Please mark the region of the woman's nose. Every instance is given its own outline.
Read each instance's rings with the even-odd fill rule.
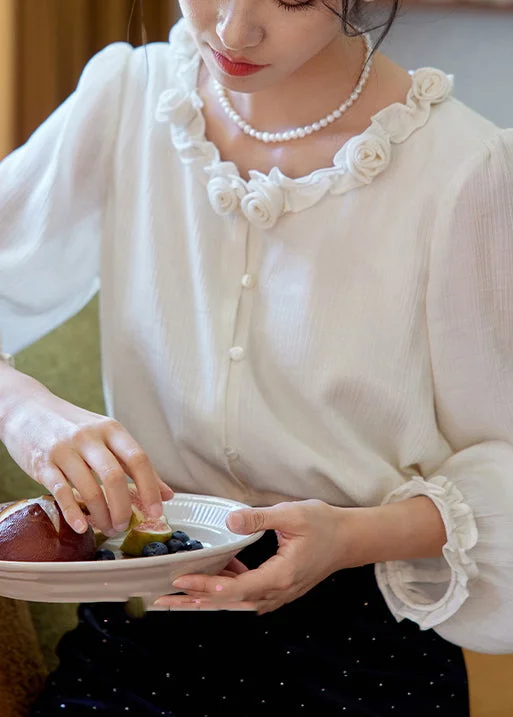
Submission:
[[[263,29],[261,24],[258,20],[254,0],[232,0],[225,4],[216,27],[217,34],[226,49],[236,52],[240,52],[247,48],[255,47],[260,43],[263,37]]]

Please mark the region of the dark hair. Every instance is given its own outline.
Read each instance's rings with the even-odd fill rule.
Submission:
[[[383,7],[386,3],[380,3],[379,11],[372,5],[364,0],[338,0],[337,4],[341,3],[341,8],[338,12],[333,6],[333,0],[324,0],[326,6],[340,18],[343,30],[346,35],[350,37],[355,37],[367,32],[372,32],[377,30],[381,30],[374,45],[374,51],[379,47],[389,32],[400,8],[401,0],[390,0],[388,8]]]

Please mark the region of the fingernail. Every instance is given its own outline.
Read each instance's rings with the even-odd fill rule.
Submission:
[[[191,581],[187,579],[183,578],[178,578],[172,583],[173,587],[175,587],[181,589],[189,589],[192,585]]]
[[[76,532],[80,533],[84,533],[87,529],[88,525],[85,521],[78,519],[74,522],[74,523],[73,527]]]
[[[154,503],[149,507],[148,511],[152,518],[159,518],[162,516],[163,512],[162,504],[160,503]]]
[[[128,525],[130,525],[126,522],[124,523],[116,524],[114,527],[114,535],[116,535],[119,533],[124,532],[128,530]]]
[[[232,532],[238,533],[244,531],[246,522],[243,514],[234,512],[229,515],[229,527]]]

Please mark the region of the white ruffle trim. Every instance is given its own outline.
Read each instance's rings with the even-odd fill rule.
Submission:
[[[239,211],[252,223],[264,229],[272,228],[280,216],[288,212],[298,212],[313,206],[328,193],[338,195],[371,183],[388,168],[392,159],[392,145],[403,143],[417,130],[427,123],[433,106],[446,100],[452,92],[452,78],[439,70],[425,67],[412,73],[412,85],[405,104],[395,103],[376,114],[365,131],[347,142],[335,155],[332,167],[316,170],[307,176],[292,180],[275,167],[267,175],[254,170],[249,172],[250,181],[244,180],[233,162],[222,161],[217,147],[206,139],[202,102],[197,92],[200,54],[187,28],[186,22],[182,19],[172,29],[170,37],[170,50],[176,84],[161,94],[156,112],[156,120],[170,124],[171,139],[184,164],[199,168],[207,185],[210,202],[216,214],[225,215]]]
[[[453,616],[470,595],[466,584],[478,575],[477,564],[468,554],[478,541],[478,531],[472,510],[465,502],[463,496],[456,486],[444,476],[438,476],[428,480],[416,476],[388,495],[382,504],[400,501],[422,494],[430,498],[440,511],[447,533],[447,542],[443,549],[443,558],[433,560],[405,561],[393,561],[376,564],[375,571],[377,582],[389,608],[398,621],[407,618],[418,623],[422,630],[434,627]],[[443,596],[436,600],[429,596],[428,586],[435,590],[446,582]]]

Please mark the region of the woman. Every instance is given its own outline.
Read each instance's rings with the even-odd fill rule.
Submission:
[[[207,715],[468,715],[468,700],[461,646],[492,652],[511,651],[513,411],[511,251],[513,138],[451,98],[451,79],[441,71],[425,68],[411,75],[377,52],[360,29],[372,23],[372,9],[361,2],[310,0],[182,0],[183,19],[172,31],[170,42],[136,50],[123,43],[109,47],[90,62],[74,95],[1,168],[1,322],[6,350],[13,352],[69,317],[91,297],[100,276],[103,371],[109,420],[68,404],[6,365],[1,371],[1,437],[20,466],[56,495],[71,525],[85,529],[70,487],[76,486],[105,532],[124,529],[130,513],[124,473],[134,478],[148,507],[158,514],[172,489],[233,497],[255,507],[230,517],[233,532],[269,531],[218,577],[190,576],[175,584],[184,593],[157,601],[172,612],[153,612],[136,621],[115,605],[81,605],[79,627],[62,640],[60,663],[32,715],[103,713],[192,717]],[[104,481],[107,502],[96,487],[92,470]]]

